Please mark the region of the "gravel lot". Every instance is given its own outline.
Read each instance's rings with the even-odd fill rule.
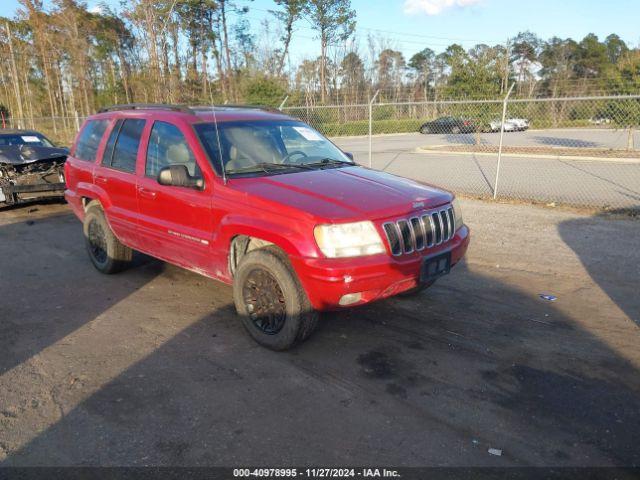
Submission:
[[[343,465],[412,466],[435,465],[639,465],[637,437],[640,426],[640,300],[638,296],[640,223],[636,220],[595,217],[565,211],[466,200],[461,203],[473,235],[467,261],[416,299],[393,299],[346,312],[325,315],[316,335],[293,351],[277,354],[254,345],[234,316],[229,287],[154,260],[139,258],[137,267],[114,276],[101,276],[89,263],[84,250],[80,225],[63,204],[37,205],[0,211],[1,304],[0,309],[0,455],[1,465]],[[558,296],[554,303],[540,299],[540,292]],[[488,448],[502,449],[502,456],[489,455]]]
[[[558,158],[543,158],[532,155],[523,158],[504,154],[502,163],[498,191],[503,198],[532,200],[598,208],[607,207],[640,210],[640,162],[623,162],[610,159],[601,161]],[[474,144],[475,134],[441,135],[411,134],[375,136],[373,140],[373,167],[388,172],[444,186],[458,192],[487,197],[493,195],[497,165],[497,154],[481,155],[472,153],[444,154],[439,152],[419,153],[415,150],[422,146]],[[627,130],[585,129],[558,129],[505,133],[505,145],[522,146],[532,146],[600,148],[626,149],[628,134]],[[354,153],[356,160],[368,166],[368,137],[344,137],[333,139],[343,149]],[[497,145],[499,133],[481,134],[481,144],[486,145]],[[640,149],[640,133],[635,132],[635,146]]]

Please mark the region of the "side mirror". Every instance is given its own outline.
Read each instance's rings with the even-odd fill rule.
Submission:
[[[203,179],[198,177],[192,177],[189,173],[187,167],[184,165],[169,165],[169,166],[162,168],[158,174],[157,180],[159,184],[167,186],[175,186],[199,189],[202,189],[204,185]]]
[[[349,159],[353,161],[354,159],[354,154],[350,152],[343,152]]]

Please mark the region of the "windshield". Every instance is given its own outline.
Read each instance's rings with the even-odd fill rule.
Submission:
[[[218,123],[218,134],[213,123],[204,123],[195,125],[196,131],[209,156],[211,163],[220,175],[221,171],[220,165],[223,163],[227,175],[278,174],[310,169],[333,168],[355,165],[341,150],[319,133],[304,123],[291,120],[271,120],[267,121],[243,121]]]
[[[46,137],[38,133],[32,132],[26,132],[19,134],[4,134],[0,133],[0,146],[21,145],[39,146],[48,147],[55,147]]]

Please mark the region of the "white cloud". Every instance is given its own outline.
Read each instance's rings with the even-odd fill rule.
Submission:
[[[101,14],[105,13],[104,10],[104,9],[100,4],[97,4],[92,6],[87,10],[91,13],[94,14]]]
[[[440,14],[444,10],[455,7],[466,7],[478,4],[482,1],[480,0],[405,0],[404,7],[404,12],[408,14],[425,13],[432,16]]]

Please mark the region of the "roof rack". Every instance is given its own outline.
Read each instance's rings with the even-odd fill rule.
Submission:
[[[259,110],[271,112],[280,112],[277,108],[267,106],[257,105],[230,104],[229,104],[224,104],[220,105],[200,105],[188,107],[193,111],[208,111],[214,108],[219,110],[244,109],[255,110]]]
[[[159,104],[145,103],[133,103],[127,104],[115,105],[98,110],[98,113],[102,113],[111,111],[126,110],[145,110],[150,109],[166,110],[177,111],[190,114],[194,114],[194,111],[190,108],[186,106],[182,105]]]

